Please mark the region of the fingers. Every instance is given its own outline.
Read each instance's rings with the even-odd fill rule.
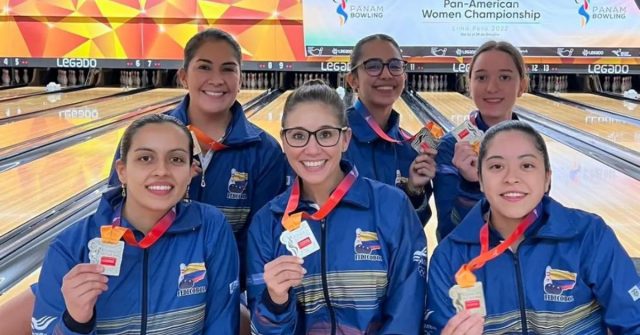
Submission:
[[[288,301],[288,292],[290,288],[301,284],[306,270],[302,267],[303,261],[301,258],[293,256],[281,256],[276,259],[264,265],[264,280],[271,298],[275,302],[282,305]]]
[[[81,323],[90,320],[93,314],[93,308],[100,294],[108,289],[107,283],[109,279],[101,273],[105,268],[96,264],[78,264],[71,269],[64,277],[61,289],[66,307],[73,319]]]
[[[264,278],[267,285],[287,286],[289,282],[301,282],[302,279],[307,270],[302,267],[302,259],[294,256],[281,256],[275,260],[266,264],[265,267]]]
[[[484,322],[484,319],[481,315],[470,312],[466,310],[457,314],[452,318],[448,322],[442,332],[442,335],[462,334],[471,335],[478,334],[482,334]]]

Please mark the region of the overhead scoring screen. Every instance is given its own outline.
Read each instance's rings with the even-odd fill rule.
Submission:
[[[375,33],[386,33],[395,38],[408,56],[470,56],[477,47],[487,40],[506,40],[521,48],[526,56],[581,57],[640,57],[640,39],[637,34],[640,30],[640,0],[569,0],[541,1],[537,0],[493,1],[464,0],[460,1],[444,0],[372,0],[304,0],[303,5],[303,16],[305,51],[307,56],[337,56],[350,54],[350,50],[360,38]]]

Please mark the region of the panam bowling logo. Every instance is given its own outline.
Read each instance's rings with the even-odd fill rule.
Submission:
[[[581,17],[582,15],[581,22],[581,26],[584,27],[589,23],[591,16],[589,13],[590,7],[590,1],[588,0],[584,0],[578,1],[580,0],[573,0],[578,4],[582,3],[578,9],[578,13]]]
[[[574,302],[574,296],[566,294],[566,293],[575,287],[577,275],[571,272],[555,269],[553,269],[548,265],[545,272],[544,287],[544,301],[561,302]]]
[[[178,289],[177,296],[179,297],[198,294],[205,293],[207,290],[206,281],[202,281],[206,278],[206,268],[204,263],[191,263],[187,265],[180,263],[180,274],[178,280]],[[202,282],[203,285],[197,285]]]
[[[338,3],[338,5],[336,9],[336,13],[339,15],[340,19],[340,25],[343,26],[347,21],[349,16],[347,12],[346,11],[346,5],[347,1],[345,0],[333,0],[334,3]]]
[[[248,182],[249,177],[247,172],[240,172],[235,169],[231,169],[231,175],[228,182],[228,189],[227,198],[236,200],[241,199],[246,199],[247,195],[245,192]]]

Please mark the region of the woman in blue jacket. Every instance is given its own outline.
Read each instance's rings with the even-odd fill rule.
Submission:
[[[517,98],[526,92],[528,80],[524,60],[519,50],[508,42],[489,41],[479,47],[472,59],[469,69],[469,87],[471,96],[477,108],[469,116],[469,121],[484,133],[493,125],[506,120],[517,119],[517,115],[513,111]],[[434,194],[438,217],[437,235],[439,240],[444,239],[462,220],[468,212],[483,196],[478,183],[477,167],[478,153],[469,141],[457,141],[451,132],[443,137],[438,149],[436,160],[437,170],[434,181]]]
[[[544,139],[528,125],[520,121],[507,121],[490,128],[482,143],[478,159],[478,177],[486,198],[478,203],[454,231],[438,245],[430,262],[426,327],[428,334],[498,334],[513,333],[536,334],[606,334],[608,329],[615,334],[640,334],[640,279],[631,260],[612,231],[599,216],[579,210],[565,207],[545,194],[549,190],[551,177],[549,158]],[[479,314],[483,309],[487,312],[484,320]],[[456,315],[456,311],[464,308],[465,312]],[[477,288],[477,294],[467,294]]]
[[[417,216],[405,194],[396,188],[361,176],[356,168],[340,158],[348,146],[351,134],[341,100],[335,91],[326,85],[311,82],[304,85],[289,96],[284,107],[281,136],[286,156],[298,178],[288,190],[271,201],[257,213],[249,229],[248,248],[248,295],[254,334],[419,334],[422,327],[424,298],[426,266],[425,236]]]
[[[46,256],[36,290],[33,331],[46,334],[155,333],[196,334],[237,333],[239,312],[238,255],[232,232],[223,214],[212,206],[184,200],[191,177],[192,139],[188,130],[175,118],[164,115],[150,115],[137,120],[124,133],[120,148],[121,157],[116,163],[116,170],[122,186],[105,193],[95,214],[73,225],[56,237]]]
[[[184,87],[188,89],[188,94],[176,109],[168,113],[184,123],[197,136],[201,153],[197,155],[198,167],[198,175],[190,182],[189,195],[191,199],[215,206],[223,212],[232,228],[238,245],[241,262],[241,286],[243,286],[246,236],[248,226],[252,217],[258,209],[285,189],[286,163],[280,146],[273,137],[249,121],[236,98],[241,86],[241,48],[232,36],[222,30],[214,29],[207,29],[193,36],[185,46],[183,67],[179,71],[179,77]],[[111,174],[110,185],[117,185],[118,181],[115,174]]]
[[[376,34],[361,39],[354,47],[350,61],[351,71],[347,77],[348,83],[359,96],[354,106],[348,109],[348,122],[352,130],[353,138],[344,157],[357,167],[361,175],[399,188],[407,194],[417,212],[422,225],[426,224],[432,213],[428,203],[432,192],[431,181],[437,171],[434,158],[437,153],[435,149],[422,149],[418,152],[412,148],[406,132],[400,128],[399,114],[392,108],[402,93],[406,79],[406,63],[402,58],[401,50],[396,41],[388,35]]]

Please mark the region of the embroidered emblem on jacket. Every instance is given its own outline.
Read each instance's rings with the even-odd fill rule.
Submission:
[[[191,263],[187,265],[181,262],[180,267],[180,274],[178,280],[178,289],[177,296],[179,297],[198,294],[205,293],[207,289],[206,285],[202,285],[198,286],[197,284],[203,281],[206,277],[206,268],[204,263]]]
[[[360,260],[375,261],[382,261],[381,255],[379,255],[379,250],[382,248],[378,239],[377,233],[372,232],[364,231],[357,227],[356,232],[356,237],[354,243],[355,260],[360,261]]]
[[[575,287],[577,275],[574,273],[562,270],[554,269],[547,265],[545,272],[544,287],[544,301],[561,302],[570,302],[574,301],[574,297],[565,293],[570,290],[571,290]]]
[[[231,170],[231,175],[229,179],[228,185],[228,189],[227,198],[236,200],[241,199],[246,199],[247,197],[245,192],[248,182],[249,177],[247,172],[238,172],[235,168]]]

